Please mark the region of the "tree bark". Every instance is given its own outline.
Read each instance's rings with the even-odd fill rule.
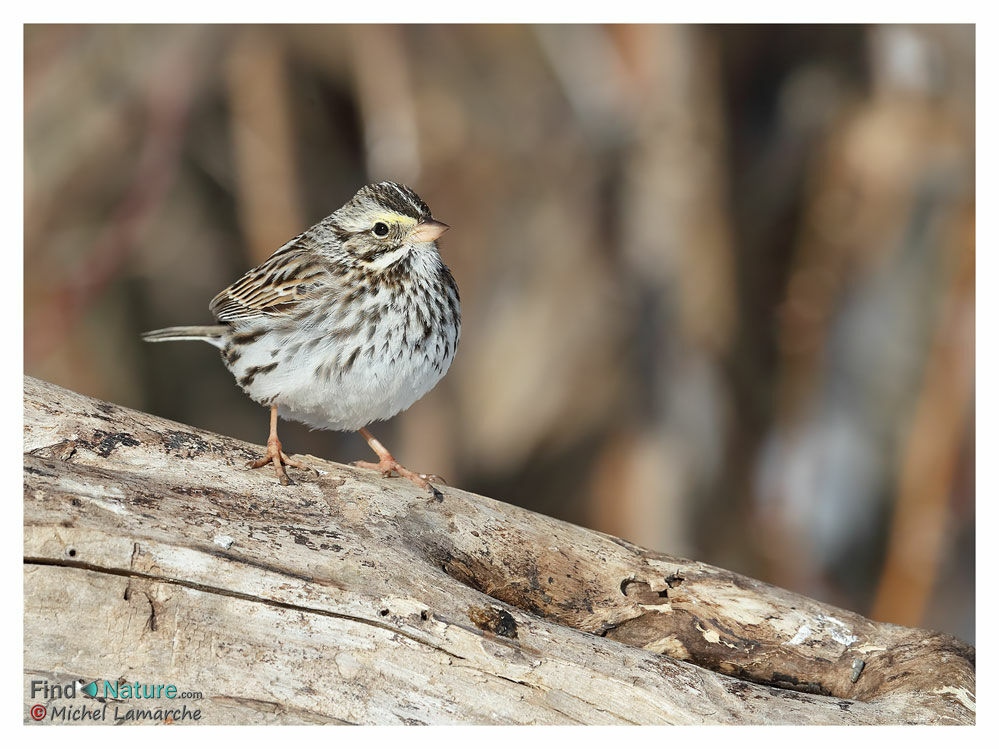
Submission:
[[[974,648],[949,635],[883,624],[709,565],[647,550],[615,538],[450,487],[433,497],[407,482],[308,456],[318,475],[293,470],[294,486],[281,487],[271,471],[242,469],[262,448],[80,395],[26,376],[24,384],[24,656],[25,714],[37,703],[52,711],[71,702],[92,709],[108,704],[107,722],[171,722],[158,713],[141,720],[127,717],[129,708],[200,709],[201,723],[526,724],[970,724],[975,720]],[[114,700],[31,697],[31,682],[66,683],[173,683],[180,692],[201,692],[201,699]]]

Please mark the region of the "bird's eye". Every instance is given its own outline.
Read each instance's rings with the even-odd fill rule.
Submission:
[[[387,224],[383,222],[376,222],[373,227],[373,233],[377,236],[382,237],[386,236],[389,232],[389,228]]]

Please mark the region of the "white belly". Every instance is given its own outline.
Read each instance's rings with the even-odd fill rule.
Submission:
[[[441,366],[435,368],[430,360],[423,356],[397,356],[394,362],[390,357],[376,358],[359,354],[353,366],[340,376],[334,375],[308,385],[291,381],[285,386],[290,391],[277,400],[281,417],[304,423],[314,428],[341,430],[355,430],[373,422],[387,419],[406,409],[435,386],[447,371],[453,357],[453,347],[451,357]]]
[[[376,421],[388,419],[408,407],[434,387],[447,371],[454,357],[457,344],[457,329],[437,331],[415,346],[416,333],[399,320],[383,320],[373,337],[366,327],[352,336],[324,339],[318,336],[290,339],[284,334],[269,332],[247,347],[232,370],[238,382],[257,369],[250,382],[241,385],[251,398],[264,405],[278,405],[280,416],[315,428],[347,431],[354,430]],[[296,351],[292,345],[304,340]]]

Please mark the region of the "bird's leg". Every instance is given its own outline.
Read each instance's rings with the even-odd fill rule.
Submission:
[[[355,461],[353,465],[363,468],[378,470],[385,476],[390,476],[393,471],[424,489],[433,489],[431,479],[439,483],[445,483],[441,477],[431,474],[418,474],[402,466],[390,453],[366,428],[362,427],[359,432],[379,458],[379,462],[375,463],[364,461]]]
[[[267,443],[267,453],[261,458],[247,464],[247,468],[254,469],[262,467],[269,463],[273,463],[276,475],[282,485],[289,485],[294,483],[287,474],[284,465],[306,470],[312,470],[307,465],[289,458],[282,450],[282,446],[277,434],[278,414],[278,406],[271,406],[270,434]]]

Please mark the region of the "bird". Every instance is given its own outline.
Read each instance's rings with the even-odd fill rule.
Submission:
[[[408,470],[366,429],[372,422],[388,419],[409,407],[440,382],[454,360],[461,331],[460,295],[454,277],[440,256],[437,240],[450,226],[434,218],[428,205],[411,188],[390,180],[362,186],[342,207],[277,249],[270,257],[215,296],[208,307],[218,324],[164,328],[141,334],[146,342],[201,340],[220,349],[223,362],[247,396],[270,411],[270,431],[265,454],[246,466],[257,469],[271,464],[281,485],[294,484],[285,467],[310,470],[306,464],[288,457],[278,436],[278,418],[296,421],[318,430],[358,431],[378,457],[378,462],[356,461],[353,465],[379,471],[385,476],[398,475],[436,493],[431,481],[440,477]]]

